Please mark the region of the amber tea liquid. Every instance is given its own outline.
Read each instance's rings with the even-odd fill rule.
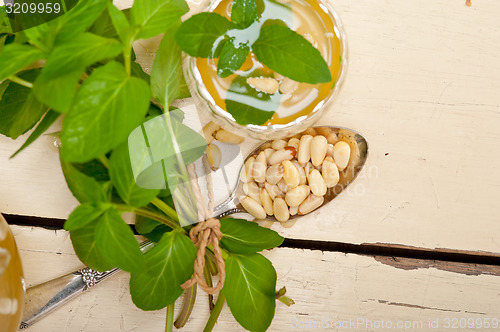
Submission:
[[[24,287],[22,266],[15,242],[12,234],[4,218],[0,214],[0,331],[5,332],[13,332],[18,330],[21,318],[24,302]]]
[[[285,124],[302,117],[306,117],[320,103],[328,96],[341,73],[341,56],[342,52],[339,33],[335,28],[334,22],[328,14],[327,9],[315,0],[294,0],[287,2],[281,2],[270,0],[264,0],[265,9],[260,20],[262,22],[268,19],[281,19],[293,30],[305,37],[318,49],[329,66],[333,80],[331,82],[312,85],[305,83],[300,83],[298,88],[292,93],[282,95],[279,107],[274,115],[266,124]],[[205,86],[217,105],[225,110],[225,97],[233,79],[240,74],[251,76],[254,71],[260,75],[273,77],[273,71],[261,64],[251,52],[242,68],[234,74],[224,78],[217,77],[217,59],[211,59],[197,58],[196,65]],[[232,0],[222,0],[213,11],[214,12],[229,18],[231,10]]]

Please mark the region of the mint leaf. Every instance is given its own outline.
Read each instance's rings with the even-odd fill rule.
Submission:
[[[175,42],[174,38],[174,34],[180,25],[179,21],[171,27],[165,34],[160,44],[154,60],[151,78],[151,88],[153,97],[166,107],[175,99],[180,95],[182,85],[184,81],[182,70],[182,63],[181,50]]]
[[[226,218],[221,220],[221,229],[223,236],[220,242],[222,247],[233,253],[238,253],[242,254],[255,253],[262,250],[277,247],[283,242],[284,238],[274,231],[260,226],[254,222],[241,219]]]
[[[116,32],[122,42],[125,43],[128,41],[130,29],[130,24],[124,12],[118,9],[113,3],[109,2],[107,6],[108,13],[113,25]]]
[[[245,255],[231,254],[229,258],[225,261],[226,280],[222,291],[226,297],[228,305],[234,317],[245,329],[258,332],[267,330],[274,316],[276,303],[275,297],[276,279],[277,279],[276,272],[270,261],[260,254],[253,254]]]
[[[81,228],[94,221],[101,216],[104,212],[109,206],[101,204],[87,203],[83,203],[75,208],[68,218],[64,224],[64,229],[70,231]]]
[[[92,24],[101,14],[107,5],[108,0],[87,0],[85,1],[78,1],[78,4],[67,13],[51,21],[35,27],[25,30],[24,32],[32,44],[46,52],[50,52],[56,42],[59,44],[70,40],[88,29]]]
[[[141,28],[136,38],[141,38],[146,39],[165,32],[171,26],[181,18],[185,14],[189,11],[189,7],[184,0],[139,0],[134,2],[131,12],[131,20],[133,25],[137,25]]]
[[[217,39],[225,34],[231,27],[231,22],[219,14],[203,12],[193,16],[181,24],[175,35],[175,39],[182,50],[188,54],[195,57],[210,58],[212,57],[216,47],[215,43]]]
[[[265,25],[261,28],[260,36],[252,46],[252,50],[258,60],[271,69],[293,80],[312,84],[330,82],[332,79],[328,65],[316,48],[297,32],[293,31],[287,27],[277,24]]]
[[[2,64],[0,67],[0,82],[19,71],[23,69],[34,62],[43,59],[45,56],[45,54],[39,50],[33,47],[27,45],[15,44],[8,44],[1,50],[0,57],[0,63]]]
[[[217,68],[218,75],[222,78],[226,77],[232,74],[240,68],[243,64],[248,56],[250,50],[249,46],[245,44],[241,44],[236,47],[231,39],[225,43],[221,50],[219,57]]]
[[[144,270],[145,266],[144,258],[139,248],[139,244],[135,238],[134,234],[130,228],[121,217],[115,209],[108,209],[98,221],[95,234],[97,247],[105,259],[114,263],[123,270],[130,272],[138,272]]]
[[[88,162],[80,164],[73,164],[76,169],[80,172],[94,179],[100,183],[106,182],[110,180],[108,169],[97,159],[94,159]]]
[[[141,216],[136,216],[135,224],[135,228],[137,232],[145,237],[149,240],[155,242],[159,242],[164,234],[171,231],[172,229],[164,224],[149,218]]]
[[[37,126],[31,133],[25,143],[9,158],[13,158],[37,139],[41,135],[58,119],[61,114],[55,111],[49,110]]]
[[[68,41],[83,32],[87,30],[106,8],[108,0],[90,0],[82,1],[80,0],[76,6],[67,13],[61,17],[63,22],[56,36],[56,42]]]
[[[145,72],[140,64],[134,61],[135,62],[131,62],[131,75],[132,75],[143,80],[147,83],[149,84],[151,79],[150,75]]]
[[[122,52],[122,46],[117,40],[102,37],[89,33],[83,33],[72,39],[57,46],[49,57],[46,64],[43,69],[34,86],[33,91],[39,100],[59,112],[67,112],[71,105],[79,80],[87,66],[102,60],[115,57]]]
[[[62,170],[68,186],[70,190],[74,196],[80,203],[84,203],[89,202],[94,203],[107,202],[107,197],[103,189],[99,183],[93,178],[84,174],[78,170],[75,166],[69,163],[65,162],[61,160],[61,164]]]
[[[136,184],[132,170],[129,153],[128,144],[125,142],[113,150],[109,163],[110,163],[109,170],[110,178],[122,200],[129,205],[139,207],[145,206],[146,205],[159,194],[160,190],[143,189]]]
[[[246,83],[246,77],[241,77],[241,76],[234,79],[227,93],[225,102],[226,104],[226,109],[233,117],[237,123],[244,125],[249,124],[262,125],[273,116],[275,111],[279,105],[281,96],[277,91],[273,96],[256,90]]]
[[[193,264],[196,257],[196,248],[189,238],[175,230],[169,233],[165,233],[155,247],[145,254],[146,267],[146,271],[136,273],[132,273],[130,281],[130,291],[132,299],[136,306],[144,310],[157,310],[163,308],[172,303],[184,292],[180,285],[191,277],[194,269]]]
[[[63,160],[77,162],[84,162],[101,156],[124,141],[132,130],[140,124],[148,110],[150,99],[149,87],[145,81],[135,77],[129,77],[122,65],[116,62],[112,62],[96,69],[83,83],[75,97],[73,106],[66,116],[61,137],[62,143],[61,153]]]
[[[74,250],[78,257],[84,264],[93,269],[99,271],[104,271],[112,269],[114,265],[104,258],[100,251],[97,248],[95,236],[95,232],[97,223],[90,223],[85,226],[71,231],[70,236]]]
[[[48,107],[39,102],[32,93],[31,89],[13,82],[9,82],[0,102],[0,133],[14,139],[25,133],[34,126],[48,109]],[[33,69],[24,72],[18,76],[27,81],[32,81],[36,78],[40,71],[39,69]]]
[[[234,0],[232,5],[231,14],[231,21],[236,27],[240,29],[244,29],[248,27],[257,20],[258,16],[258,11],[257,4],[255,0]]]

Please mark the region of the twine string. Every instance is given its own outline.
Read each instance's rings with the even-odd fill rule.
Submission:
[[[202,159],[204,170],[206,177],[208,196],[208,208],[205,204],[197,178],[196,170],[194,164],[190,164],[187,168],[191,179],[191,183],[196,201],[199,224],[192,228],[189,234],[191,239],[198,249],[196,258],[194,264],[194,275],[180,286],[184,289],[191,287],[196,283],[208,294],[214,294],[221,290],[224,284],[225,278],[225,265],[220,247],[219,242],[222,237],[219,220],[211,217],[213,215],[214,197],[213,183],[207,156],[205,154]],[[206,247],[212,244],[217,265],[218,270],[219,280],[215,287],[210,287],[203,278],[203,273],[205,265],[205,261]]]

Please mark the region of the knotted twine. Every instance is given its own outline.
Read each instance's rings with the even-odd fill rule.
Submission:
[[[221,290],[224,284],[225,278],[225,265],[219,245],[219,242],[222,237],[222,233],[220,229],[220,223],[218,219],[212,218],[214,205],[214,194],[212,177],[207,156],[205,154],[202,159],[206,177],[208,196],[208,208],[205,204],[197,178],[196,171],[194,164],[190,164],[187,168],[189,173],[198,211],[198,225],[192,228],[189,234],[192,241],[197,247],[197,256],[194,263],[194,275],[180,286],[184,289],[191,287],[196,283],[208,294],[214,294]],[[203,274],[205,263],[206,246],[213,245],[214,252],[218,269],[219,281],[215,287],[210,287],[203,278]]]

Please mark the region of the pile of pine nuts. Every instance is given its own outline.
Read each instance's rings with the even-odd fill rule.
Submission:
[[[293,215],[304,215],[311,212],[322,205],[328,189],[337,185],[340,177],[339,171],[345,170],[349,162],[351,150],[349,144],[344,141],[340,141],[337,136],[330,128],[322,127],[320,128],[311,128],[300,134],[287,139],[279,139],[265,144],[252,156],[247,159],[240,173],[240,179],[243,184],[244,196],[240,198],[241,204],[245,210],[257,219],[263,220],[268,216],[274,216],[279,222],[285,222]]]
[[[210,144],[215,140],[229,144],[233,144],[237,145],[243,142],[244,138],[240,136],[223,129],[219,126],[213,122],[209,122],[202,128],[202,133],[206,140],[207,144],[207,151],[206,151],[209,163],[212,170],[215,171],[220,167],[221,160],[222,158],[222,154],[218,146],[214,144]]]

